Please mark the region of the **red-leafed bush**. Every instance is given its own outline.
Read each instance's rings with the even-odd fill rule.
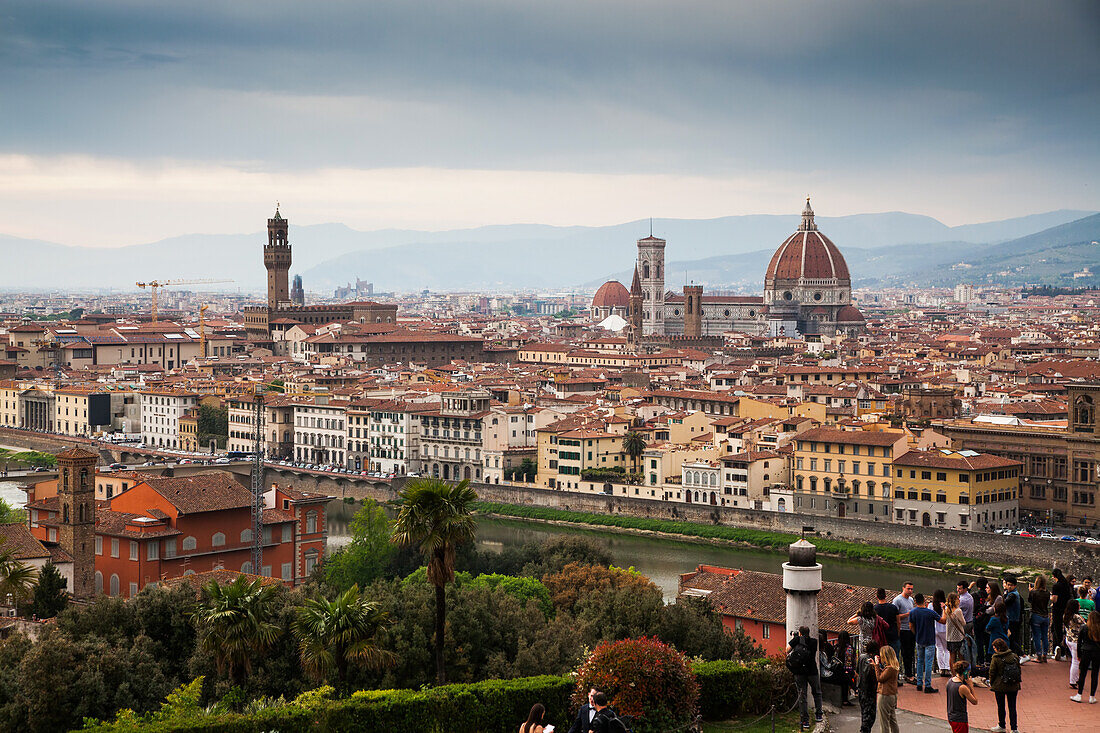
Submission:
[[[693,720],[698,704],[699,688],[689,660],[673,647],[652,637],[599,643],[579,669],[573,699],[576,708],[586,702],[589,689],[594,688],[606,694],[610,704],[620,716],[631,716],[635,718],[634,730],[638,733],[674,730],[685,727]]]

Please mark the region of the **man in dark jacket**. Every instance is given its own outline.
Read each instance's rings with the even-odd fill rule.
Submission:
[[[808,711],[807,686],[811,689],[815,706],[815,720],[820,723],[823,718],[821,683],[817,664],[818,654],[818,640],[811,638],[808,626],[801,626],[797,635],[793,635],[786,649],[788,659],[800,657],[805,660],[801,665],[789,665],[794,676],[797,693],[802,729],[810,728]],[[798,650],[801,646],[805,650]]]
[[[877,674],[874,668],[874,659],[879,651],[879,645],[873,642],[867,642],[864,647],[863,654],[858,658],[856,671],[857,675],[856,686],[861,715],[860,733],[871,733],[876,719],[877,709]]]
[[[597,689],[591,688],[588,694],[588,704],[581,706],[575,720],[567,733],[587,733],[590,729],[592,721],[597,711],[594,705],[594,697],[597,693]]]

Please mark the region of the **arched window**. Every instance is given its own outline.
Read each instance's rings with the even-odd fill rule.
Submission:
[[[118,574],[112,574],[110,578],[110,595],[113,597],[117,597],[120,592],[120,582]]]
[[[1090,425],[1093,423],[1094,405],[1092,398],[1086,395],[1081,395],[1075,402],[1075,410],[1074,421],[1079,424],[1084,425]]]
[[[242,564],[241,569],[241,573],[252,574],[252,565],[251,561],[247,561]]]
[[[777,501],[777,510],[782,513],[786,511],[786,505],[785,498],[779,498]]]
[[[225,537],[224,533],[217,532],[212,535],[211,542],[212,547],[220,547],[225,545]]]
[[[69,504],[65,504],[63,507],[63,523],[69,524]]]
[[[650,267],[648,262],[643,262],[642,275],[643,279],[647,279],[650,278]]]
[[[102,572],[96,571],[94,575],[95,591],[97,595],[103,593],[103,588],[104,584]]]
[[[718,478],[716,473],[711,473],[710,480],[710,484],[713,488],[717,486],[717,478]]]
[[[196,538],[192,536],[188,536],[183,539],[182,544],[182,549],[185,551],[191,550],[195,550],[197,546],[197,542]]]
[[[241,531],[240,536],[240,543],[251,543],[253,540],[253,533],[251,529],[246,529]]]

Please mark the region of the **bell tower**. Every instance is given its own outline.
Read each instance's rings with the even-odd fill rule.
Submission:
[[[664,335],[664,262],[666,241],[651,234],[647,237],[637,240],[638,254],[637,264],[640,275],[640,282],[643,292],[643,335]]]
[[[702,337],[702,306],[703,290],[702,285],[684,285],[683,291],[684,295],[684,333],[687,338],[696,339]]]
[[[60,514],[59,532],[58,537],[61,548],[73,557],[73,582],[70,590],[73,597],[79,600],[91,600],[95,594],[95,469],[98,458],[97,454],[75,447],[57,454],[58,470],[58,498]]]
[[[282,217],[278,205],[273,218],[268,219],[268,242],[264,248],[264,263],[268,273],[268,309],[273,310],[290,300],[289,279],[288,275],[292,260],[292,254],[288,239],[288,221]]]

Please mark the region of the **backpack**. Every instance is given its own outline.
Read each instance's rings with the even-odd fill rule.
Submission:
[[[793,646],[786,659],[786,667],[794,674],[802,675],[812,673],[814,662],[813,654],[808,644],[802,643],[800,636],[799,643]]]
[[[872,633],[872,640],[881,648],[890,645],[887,639],[887,633],[890,627],[885,620],[876,615]]]
[[[1021,672],[1021,667],[1017,658],[1015,661],[1006,661],[1003,666],[1002,671],[1001,678],[1003,682],[1009,685],[1013,685],[1020,684],[1022,679]]]
[[[629,728],[623,719],[619,718],[610,708],[606,708],[598,714],[607,722],[606,730],[610,733],[631,733]]]

